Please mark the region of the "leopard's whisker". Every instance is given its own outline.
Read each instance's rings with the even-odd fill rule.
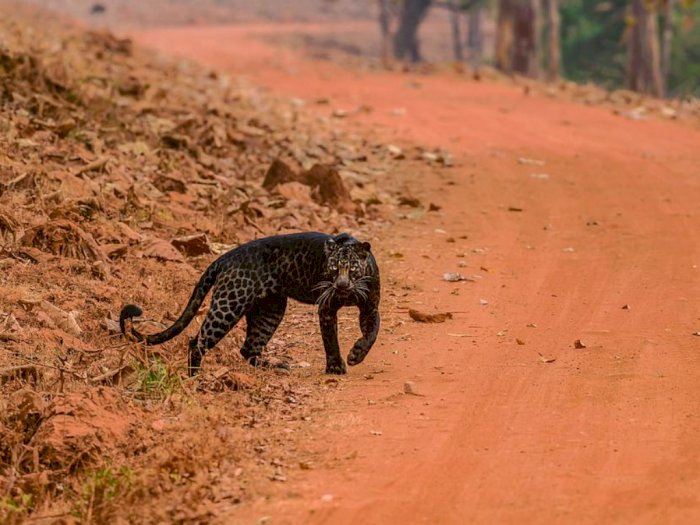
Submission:
[[[362,292],[366,295],[368,292],[369,294],[369,287],[364,283],[359,283],[359,282],[355,284],[355,289],[356,289]]]
[[[330,281],[321,281],[311,288],[315,291],[319,290],[332,286],[332,282]]]
[[[331,299],[335,292],[335,288],[331,286],[329,286],[321,295],[317,300],[317,304],[319,304],[319,307],[324,307]]]
[[[365,292],[358,288],[357,288],[353,290],[353,293],[358,300],[366,300],[367,298]]]
[[[368,286],[369,283],[373,280],[373,276],[364,276],[360,278],[354,283],[357,285],[363,285]]]

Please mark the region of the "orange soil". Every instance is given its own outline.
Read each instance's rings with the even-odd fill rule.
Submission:
[[[406,187],[424,202],[441,204],[442,210],[398,221],[376,242],[385,274],[384,293],[420,310],[459,312],[445,324],[425,325],[406,320],[405,326],[384,326],[377,348],[343,382],[329,415],[309,438],[308,449],[318,451],[319,463],[278,484],[268,497],[220,521],[270,516],[273,523],[612,523],[700,523],[700,338],[692,334],[700,329],[700,132],[688,126],[662,120],[630,121],[608,110],[526,94],[514,86],[472,82],[451,74],[429,75],[349,70],[264,44],[257,34],[304,29],[303,25],[160,29],[137,34],[139,42],[195,59],[270,88],[276,94],[306,98],[330,97],[331,106],[308,104],[321,114],[363,105],[373,109],[348,116],[341,125],[388,141],[445,147],[454,154],[458,166],[423,176],[413,173],[392,173],[387,183]],[[481,275],[477,282],[448,283],[441,280],[444,271]],[[420,396],[402,395],[404,381],[413,381]],[[520,157],[545,161],[543,166],[518,163]],[[573,348],[579,338],[587,347]],[[404,107],[404,116],[390,112]]]

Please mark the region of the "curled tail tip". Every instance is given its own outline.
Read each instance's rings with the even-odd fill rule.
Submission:
[[[122,334],[126,334],[126,328],[125,324],[126,320],[136,317],[140,316],[144,313],[141,308],[135,305],[131,304],[126,304],[122,309],[120,313],[119,320],[119,324]]]

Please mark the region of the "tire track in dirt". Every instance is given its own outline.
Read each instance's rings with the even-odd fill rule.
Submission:
[[[700,133],[688,126],[655,120],[636,122],[612,115],[609,110],[531,96],[512,86],[469,82],[446,74],[427,76],[343,69],[330,63],[310,62],[251,37],[245,27],[158,29],[137,35],[138,41],[242,75],[280,94],[305,98],[330,97],[333,108],[373,107],[373,111],[352,116],[343,125],[360,133],[450,149],[459,162],[450,172],[392,174],[386,183],[409,187],[421,200],[442,205],[441,213],[395,222],[378,247],[387,280],[384,293],[399,293],[408,284],[407,305],[462,312],[446,325],[423,326],[412,323],[386,327],[378,345],[361,368],[353,369],[307,444],[319,463],[234,516],[245,522],[267,514],[277,523],[347,523],[582,522],[691,523],[700,519],[700,371],[698,303],[700,292],[700,197]],[[477,283],[444,283],[439,279],[444,270],[483,275]],[[414,381],[423,397],[400,394],[403,381]],[[518,164],[519,156],[545,160],[544,167]],[[458,252],[466,252],[466,268],[458,269]],[[574,350],[572,341],[581,338],[588,347]],[[327,116],[332,108],[320,106],[311,109]],[[403,118],[390,113],[396,107],[406,108]],[[543,364],[537,353],[557,360]],[[389,257],[394,250],[404,254],[403,260]],[[532,178],[532,173],[547,173],[548,179]],[[393,308],[398,301],[386,300],[384,309]]]

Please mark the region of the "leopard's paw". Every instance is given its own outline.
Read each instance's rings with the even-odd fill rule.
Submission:
[[[357,341],[350,351],[347,357],[347,363],[351,366],[357,365],[363,361],[369,351],[369,349],[365,343],[361,341]]]
[[[341,359],[339,362],[335,362],[327,363],[326,370],[325,369],[326,374],[343,375],[347,373],[347,369],[345,364]]]

